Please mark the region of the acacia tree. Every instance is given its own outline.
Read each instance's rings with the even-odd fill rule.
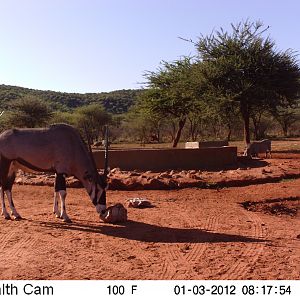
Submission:
[[[279,107],[277,108],[272,110],[271,113],[276,121],[279,123],[282,129],[285,138],[286,136],[287,138],[289,131],[289,130],[293,124],[297,122],[300,118],[300,113],[299,115],[300,109],[298,109],[298,114],[295,108],[287,107],[289,108],[283,108]]]
[[[191,58],[187,57],[170,63],[168,62],[163,62],[162,65],[157,72],[149,72],[144,75],[148,80],[148,89],[144,91],[143,100],[144,103],[153,114],[158,113],[162,115],[166,118],[170,117],[178,119],[177,130],[173,142],[173,147],[176,147],[179,141],[183,129],[186,123],[187,117],[191,111],[197,108],[195,104],[197,98],[196,94],[195,81],[193,76],[194,64]]]
[[[161,131],[162,127],[163,119],[159,114],[155,114],[148,110],[143,104],[142,97],[136,105],[130,109],[128,113],[126,114],[124,119],[125,123],[126,134],[129,139],[133,139],[135,138],[139,140],[141,144],[152,142],[154,140],[160,142],[161,138]]]
[[[275,43],[268,37],[264,39],[263,35],[268,28],[264,28],[261,22],[254,23],[248,21],[232,26],[232,33],[225,32],[222,28],[208,36],[201,36],[196,44],[199,55],[199,65],[203,75],[206,80],[206,85],[211,94],[214,94],[217,99],[224,101],[237,101],[239,104],[239,108],[244,124],[244,136],[246,144],[250,144],[250,117],[253,109],[264,107],[273,108],[279,106],[285,107],[296,101],[299,96],[300,86],[300,70],[294,53],[290,50],[283,52],[277,52],[275,48]]]
[[[104,137],[104,126],[112,122],[112,116],[106,112],[101,104],[91,104],[89,105],[80,107],[75,110],[73,114],[73,120],[74,124],[83,134],[84,137],[87,134],[90,141],[88,142],[93,142],[100,138]]]
[[[10,103],[8,111],[5,114],[5,121],[7,126],[12,127],[27,127],[31,128],[44,126],[48,124],[52,117],[52,111],[49,105],[44,101],[37,97],[33,96],[25,96],[21,98],[14,101]]]

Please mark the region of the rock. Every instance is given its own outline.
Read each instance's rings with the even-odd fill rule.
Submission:
[[[272,171],[271,170],[263,169],[262,168],[262,172],[263,174],[272,173]]]
[[[28,179],[30,179],[37,178],[38,176],[34,174],[28,174],[24,176]]]
[[[120,203],[116,203],[118,204],[108,207],[103,215],[100,215],[100,218],[106,223],[117,223],[126,222],[127,220],[127,209]]]
[[[139,176],[142,174],[138,172],[133,171],[135,172],[130,172],[129,171],[128,176]]]
[[[172,174],[172,178],[177,179],[182,177],[178,174],[174,174],[173,176]]]
[[[149,179],[145,181],[145,180],[141,182],[144,189],[165,189],[167,188],[167,184],[160,180],[153,178],[151,178]]]
[[[173,180],[174,179],[170,179],[168,180],[167,180],[166,184],[169,190],[170,189],[176,189],[178,188],[178,184],[177,181]]]
[[[189,174],[196,174],[198,172],[195,170],[190,170],[186,172]]]
[[[184,171],[179,172],[180,175],[184,177],[187,175],[187,171],[182,170]]]
[[[78,180],[74,178],[70,179],[67,179],[67,183],[66,183],[68,187],[73,188],[80,188],[82,187],[82,183]]]
[[[170,173],[165,172],[161,173],[159,176],[158,174],[158,178],[172,178],[172,175],[168,174]]]
[[[112,168],[114,169],[110,170],[110,173],[116,173],[121,171],[120,168]]]
[[[15,181],[15,183],[19,184],[23,184],[24,183],[22,178],[17,178]]]
[[[202,178],[196,174],[198,173],[193,173],[195,172],[191,173],[187,173],[186,178],[194,179],[197,180]]]
[[[109,184],[109,188],[113,190],[119,190],[117,189],[125,190],[127,189],[126,186],[122,180],[123,179],[115,178],[110,178]]]
[[[123,180],[123,184],[125,185],[127,190],[142,190],[143,188],[143,186],[141,182],[137,180],[136,176],[135,178],[127,178]]]

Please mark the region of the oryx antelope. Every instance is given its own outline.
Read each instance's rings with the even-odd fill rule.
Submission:
[[[13,129],[7,130],[0,134],[0,175],[2,206],[2,213],[6,219],[10,218],[5,206],[4,195],[6,193],[12,214],[16,219],[21,218],[14,205],[11,192],[15,177],[15,173],[18,168],[25,170],[29,170],[53,173],[56,173],[54,200],[53,212],[68,223],[70,220],[66,212],[65,200],[66,198],[66,176],[75,176],[83,185],[89,195],[99,214],[103,214],[106,208],[106,197],[105,192],[107,185],[105,177],[98,174],[92,154],[87,148],[80,135],[73,127],[65,124],[55,124],[48,128],[18,129]],[[58,201],[59,196],[61,200],[61,212],[59,212]]]

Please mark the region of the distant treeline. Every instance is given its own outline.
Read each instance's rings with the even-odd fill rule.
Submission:
[[[0,130],[16,127],[40,127],[55,123],[67,123],[77,128],[90,142],[97,142],[103,138],[105,125],[109,125],[111,141],[119,143],[138,142],[142,144],[153,142],[161,143],[172,142],[172,146],[176,147],[180,141],[219,140],[231,140],[244,138],[245,144],[250,144],[251,140],[256,140],[281,136],[300,136],[300,65],[294,50],[279,51],[273,41],[264,33],[269,29],[259,21],[254,22],[246,21],[231,25],[231,31],[218,30],[207,36],[202,35],[195,44],[197,56],[184,56],[172,62],[162,61],[156,71],[147,71],[144,75],[146,80],[144,90],[122,90],[105,93],[64,93],[49,91],[43,91],[4,85],[0,86],[0,111],[5,111],[0,120]]]
[[[92,93],[81,94],[79,93],[70,93],[38,90],[14,86],[4,85],[0,85],[0,106],[1,110],[5,110],[11,105],[13,101],[24,97],[25,96],[34,96],[47,102],[50,107],[54,110],[69,111],[79,107],[91,104],[102,104],[106,111],[113,114],[122,114],[127,112],[131,106],[135,104],[137,97],[141,92],[141,90],[119,90],[110,92]]]

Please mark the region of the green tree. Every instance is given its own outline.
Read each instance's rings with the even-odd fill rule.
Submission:
[[[81,132],[85,137],[87,133],[90,140],[90,142],[94,142],[98,140],[103,138],[104,134],[104,125],[110,124],[112,121],[112,116],[104,110],[103,106],[99,104],[93,104],[85,106],[76,109],[73,114],[73,120],[74,124]]]
[[[271,112],[274,118],[280,125],[282,129],[285,138],[286,137],[287,137],[289,133],[289,130],[293,124],[300,120],[300,104],[298,109],[295,108],[297,107],[290,107],[286,108],[278,107]]]
[[[71,112],[54,111],[51,119],[51,123],[65,123],[71,125],[75,125],[75,114]]]
[[[193,77],[194,64],[191,58],[187,57],[174,62],[163,62],[162,65],[157,72],[148,72],[145,76],[148,80],[148,85],[149,89],[145,90],[143,97],[144,103],[153,114],[159,114],[165,118],[177,118],[178,126],[173,142],[173,147],[176,147],[180,139],[182,130],[186,123],[187,117],[191,111],[198,106],[194,104],[197,102],[195,77]]]
[[[275,43],[268,37],[264,39],[263,34],[269,28],[264,28],[261,22],[254,23],[247,21],[232,26],[232,33],[226,32],[222,29],[208,36],[201,36],[196,44],[199,55],[199,64],[201,72],[206,80],[206,86],[208,91],[218,99],[224,101],[237,101],[239,104],[239,108],[244,124],[244,136],[246,144],[250,143],[250,118],[252,110],[256,108],[273,108],[279,106],[285,107],[290,104],[296,101],[299,96],[300,86],[300,70],[294,54],[290,49],[282,53],[275,50]]]
[[[52,116],[52,111],[47,103],[34,96],[25,96],[21,98],[16,100],[11,103],[7,112],[5,112],[6,116],[6,122],[9,127],[29,127],[27,128],[41,127],[49,124]]]

